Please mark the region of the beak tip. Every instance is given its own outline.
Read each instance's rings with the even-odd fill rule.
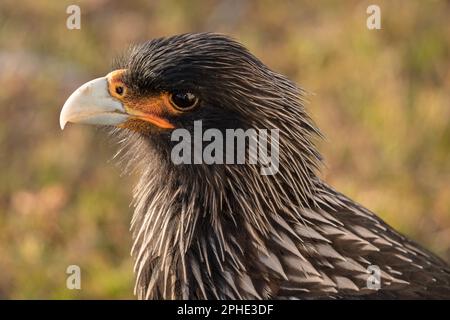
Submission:
[[[59,123],[61,130],[65,130],[64,129],[68,121],[67,120],[65,114],[65,105],[64,105],[62,110],[61,111],[59,119]]]

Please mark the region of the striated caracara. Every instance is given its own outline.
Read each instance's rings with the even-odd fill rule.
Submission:
[[[134,244],[132,248],[136,278],[135,293],[141,299],[203,299],[382,298],[450,298],[450,268],[445,262],[395,231],[373,213],[336,191],[318,177],[321,157],[313,141],[321,135],[304,109],[302,90],[282,75],[273,72],[241,45],[223,35],[203,33],[181,35],[153,40],[132,48],[118,64],[117,68],[106,76],[84,84],[69,97],[61,111],[60,122],[62,128],[69,122],[108,126],[119,140],[123,166],[127,169],[139,168],[140,179],[134,190],[134,215],[131,222]],[[201,120],[203,130],[212,129],[225,134],[226,129],[279,129],[279,169],[273,174],[261,174],[261,163],[173,163],[172,152],[178,142],[171,136],[178,128],[194,135],[194,123]]]

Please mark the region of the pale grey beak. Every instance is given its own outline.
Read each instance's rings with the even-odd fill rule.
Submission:
[[[111,96],[108,89],[108,82],[107,77],[101,77],[88,82],[84,84],[71,94],[65,103],[60,114],[60,125],[63,130],[67,122],[87,124],[106,125],[117,125],[125,122],[129,117],[120,101]]]

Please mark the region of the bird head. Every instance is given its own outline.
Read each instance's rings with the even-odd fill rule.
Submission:
[[[282,157],[290,154],[291,160],[298,164],[305,174],[311,174],[321,158],[311,140],[318,132],[302,106],[302,91],[286,78],[272,71],[240,44],[226,36],[210,33],[200,34],[187,34],[153,40],[133,47],[119,60],[115,69],[105,76],[86,83],[76,90],[65,103],[60,115],[60,124],[63,129],[68,122],[99,125],[117,128],[113,131],[128,137],[130,141],[145,140],[161,161],[170,162],[170,152],[176,142],[171,140],[172,130],[185,129],[194,135],[194,121],[202,120],[202,130],[217,129],[224,133],[226,129],[280,129],[280,136]],[[178,166],[178,170],[182,170],[183,166]]]

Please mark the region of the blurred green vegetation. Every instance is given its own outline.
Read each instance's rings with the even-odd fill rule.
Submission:
[[[107,73],[115,56],[127,48],[129,44],[161,36],[187,32],[216,31],[234,36],[273,69],[288,76],[310,92],[308,108],[327,138],[320,146],[327,162],[322,175],[335,187],[382,216],[387,222],[450,261],[450,54],[449,1],[174,1],[67,1],[1,0],[0,7],[0,298],[133,298],[133,268],[130,256],[131,238],[128,228],[132,210],[129,205],[134,177],[120,177],[120,171],[111,159],[115,148],[103,132],[92,127],[74,126],[63,132],[59,129],[58,118],[60,109],[68,95],[81,83]],[[374,2],[380,5],[382,12],[382,30],[370,31],[366,28],[366,7]],[[82,290],[66,290],[66,267],[72,264],[80,265],[82,272]],[[66,25],[66,7],[71,4],[79,4],[82,14],[81,30],[67,30]]]

